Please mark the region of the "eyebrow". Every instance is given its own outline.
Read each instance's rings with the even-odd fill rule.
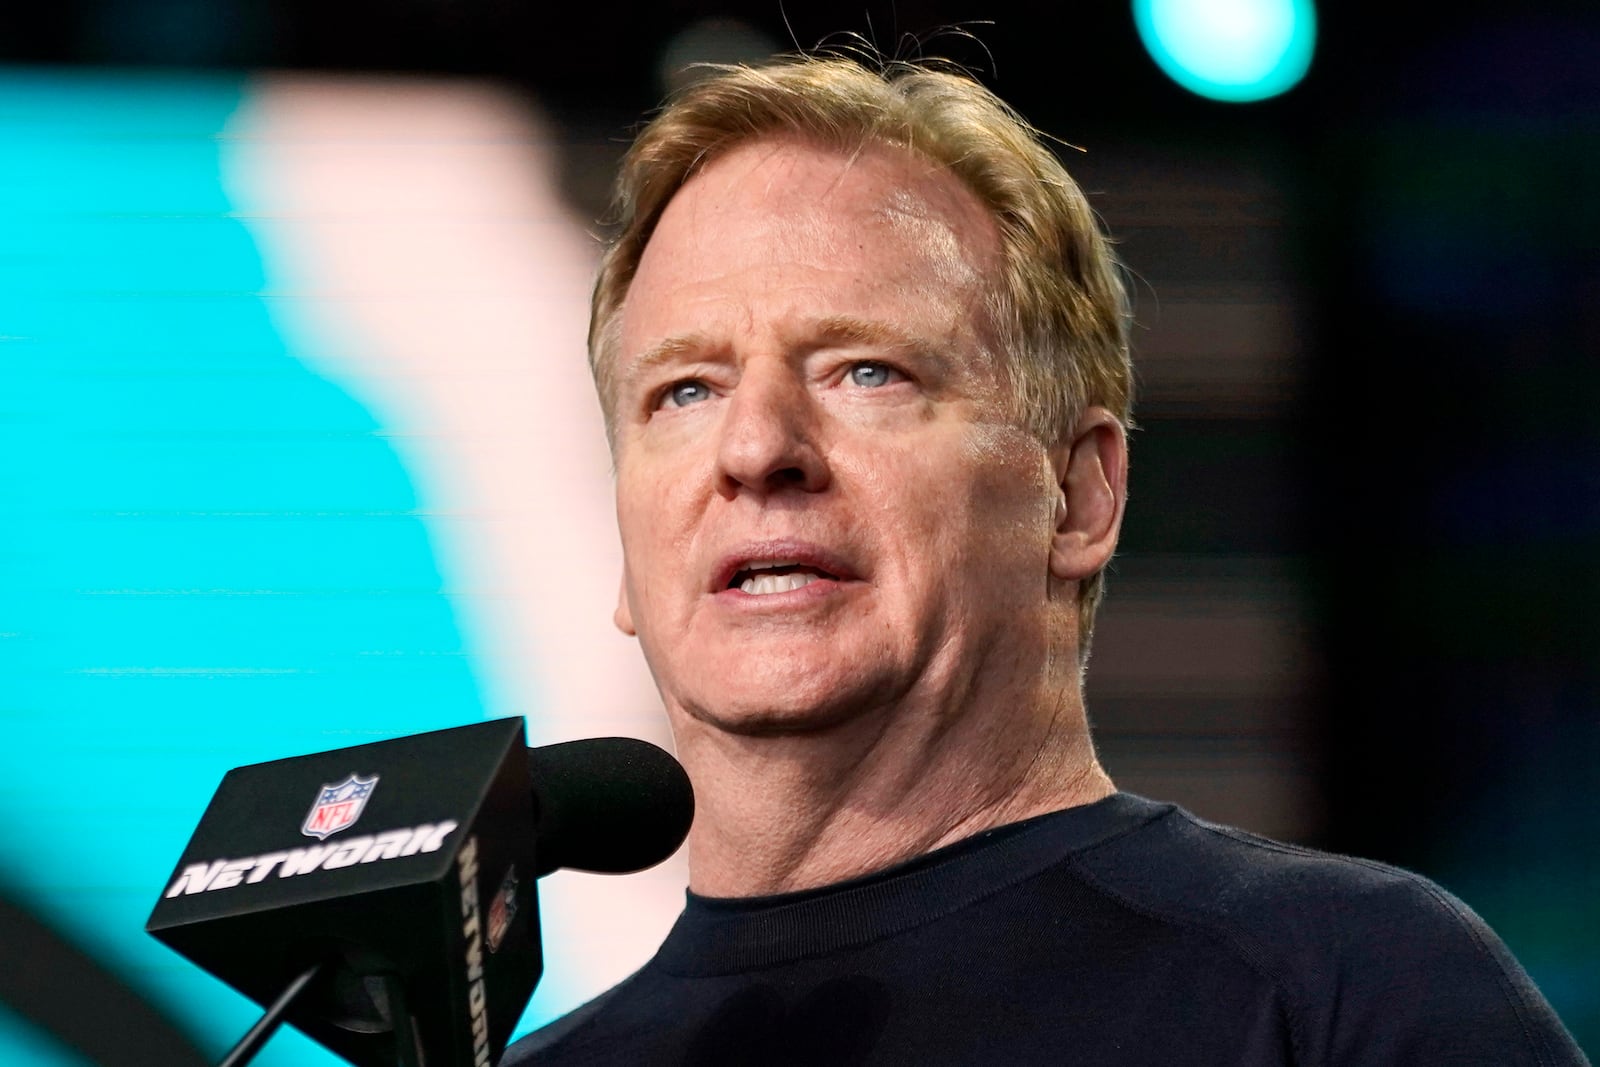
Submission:
[[[784,341],[795,348],[807,351],[832,345],[854,345],[901,353],[913,353],[935,360],[941,367],[947,362],[938,343],[880,321],[866,320],[846,315],[831,315],[805,322],[796,329],[785,331]],[[633,382],[658,367],[684,359],[705,358],[707,353],[724,346],[703,333],[696,332],[670,336],[654,343],[629,362],[622,376],[623,382]]]
[[[690,357],[701,356],[716,345],[703,332],[671,336],[655,343],[628,363],[620,378],[625,383],[630,383],[644,376],[656,367]]]
[[[930,341],[880,321],[865,320],[843,315],[833,315],[808,323],[801,332],[807,338],[806,347],[831,344],[855,344],[892,351],[934,353],[938,347]]]

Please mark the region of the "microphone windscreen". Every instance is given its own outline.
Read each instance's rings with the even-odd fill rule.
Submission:
[[[652,866],[671,856],[685,839],[694,815],[693,791],[685,771],[673,756],[654,745],[631,737],[590,738],[529,749],[537,825],[536,872],[541,876],[561,867],[601,873],[628,873]]]

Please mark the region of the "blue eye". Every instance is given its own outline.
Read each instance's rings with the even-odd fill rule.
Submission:
[[[889,384],[893,373],[892,369],[884,364],[873,362],[861,362],[853,365],[850,370],[850,379],[855,385],[867,388],[876,388]]]
[[[683,407],[706,400],[710,397],[710,390],[704,383],[696,380],[690,380],[675,384],[669,390],[666,398],[672,407]]]

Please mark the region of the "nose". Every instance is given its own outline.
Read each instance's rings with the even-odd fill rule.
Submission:
[[[753,361],[747,365],[724,411],[717,456],[722,493],[730,498],[749,491],[764,495],[791,490],[814,493],[826,488],[830,475],[820,439],[820,425],[814,397],[794,369],[787,366],[762,366]]]

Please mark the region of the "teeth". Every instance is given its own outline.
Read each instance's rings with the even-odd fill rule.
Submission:
[[[752,595],[763,595],[786,592],[799,589],[819,579],[816,575],[796,572],[782,575],[758,574],[745,579],[739,586],[742,592]]]

